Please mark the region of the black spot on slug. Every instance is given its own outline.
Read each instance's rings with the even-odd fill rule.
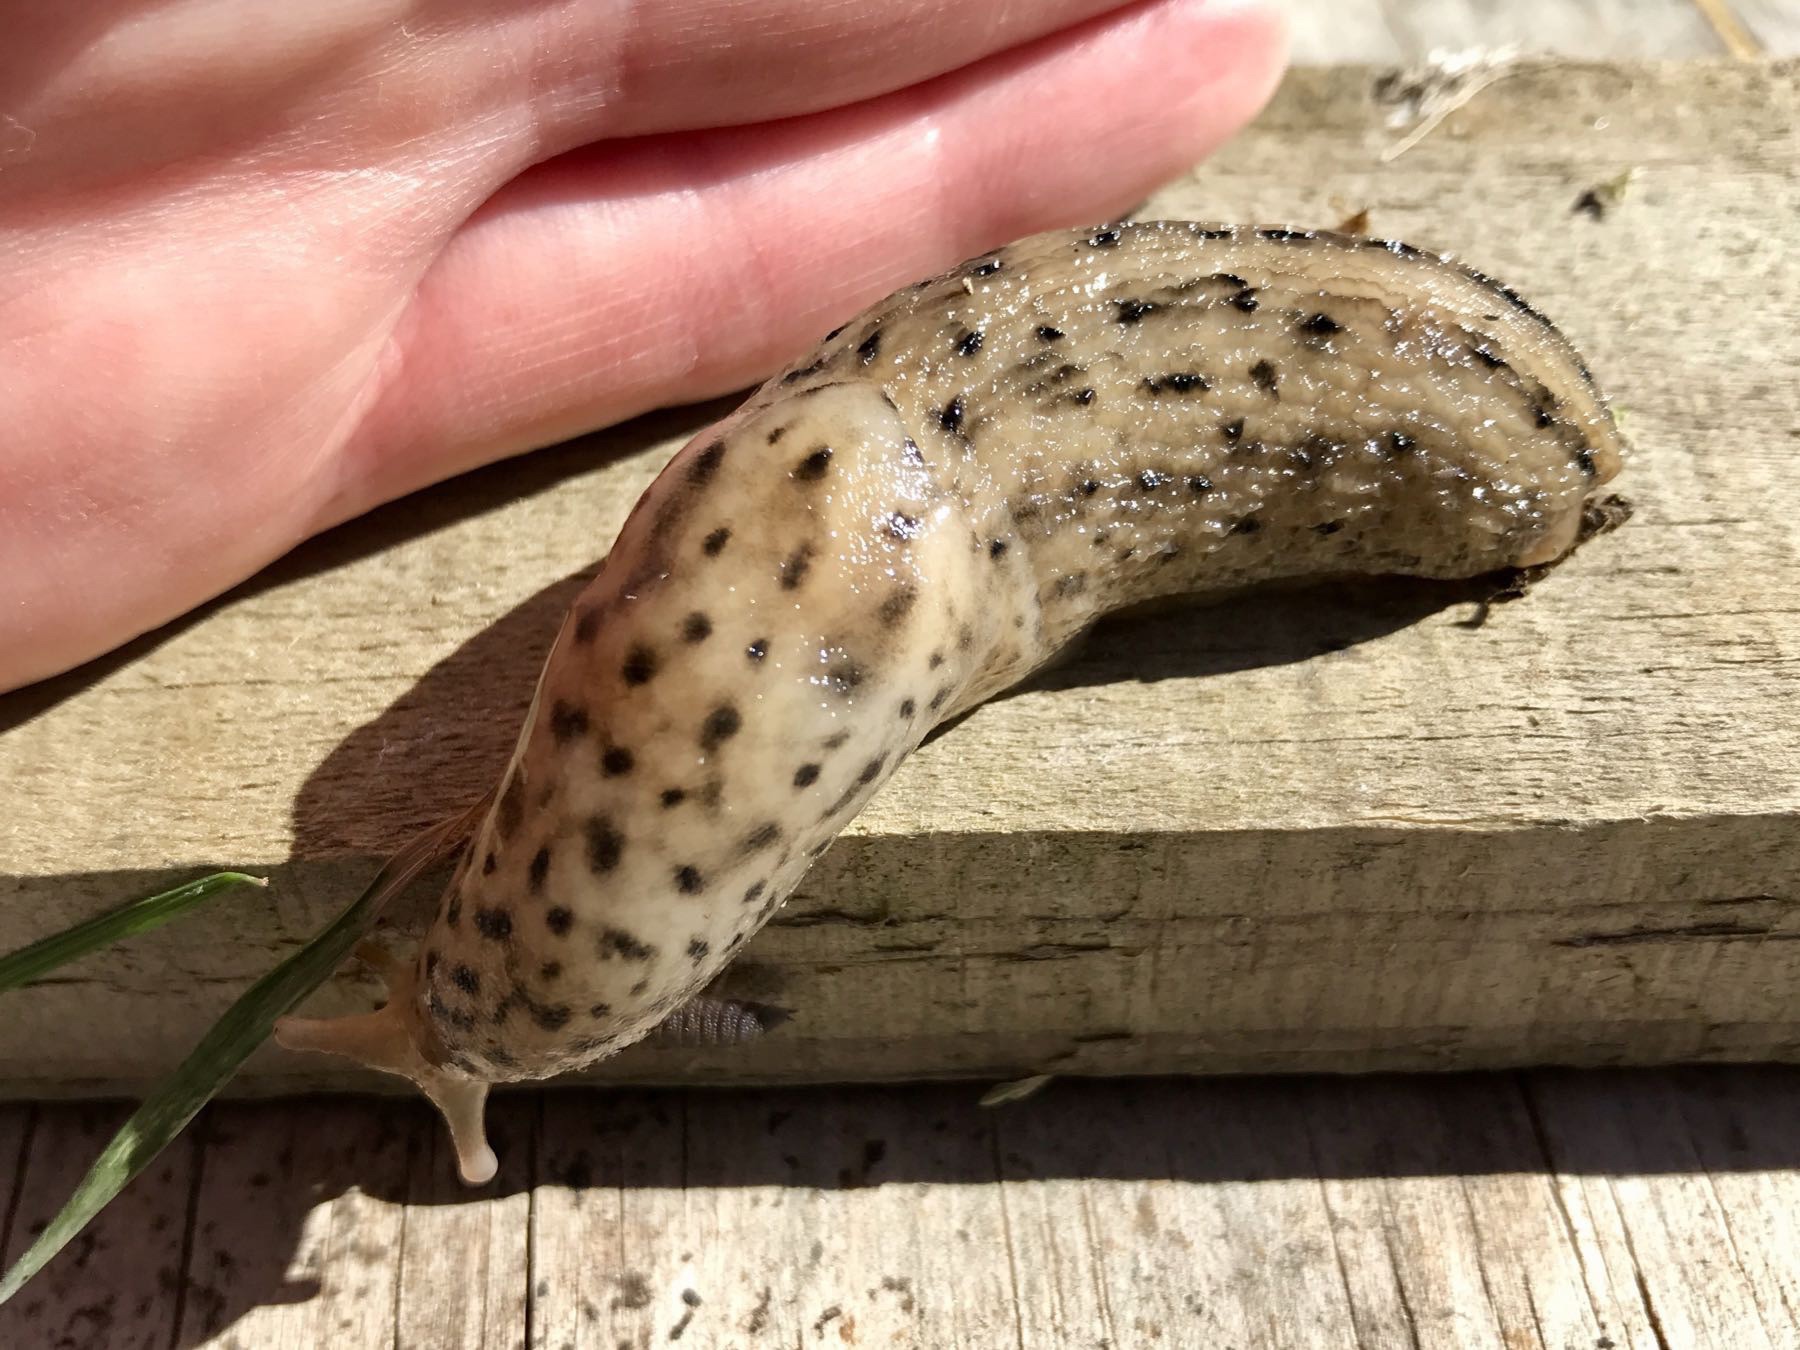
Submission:
[[[880,329],[876,328],[858,346],[856,350],[862,364],[867,366],[875,359],[879,352],[881,341]]]
[[[991,541],[988,546],[988,553],[991,559],[997,560],[1004,556],[1009,546],[1006,540],[997,538]]]
[[[453,895],[446,908],[444,916],[446,926],[454,930],[459,926],[462,910],[462,899],[460,895]]]
[[[1157,311],[1160,307],[1156,303],[1134,298],[1113,301],[1116,311],[1116,321],[1124,325],[1134,325],[1146,316]]]
[[[510,915],[503,910],[491,908],[478,908],[474,915],[475,926],[482,937],[496,941],[505,941],[512,934],[512,921]]]
[[[1229,532],[1234,535],[1247,535],[1257,533],[1262,527],[1261,523],[1255,516],[1247,516],[1235,521]]]
[[[605,751],[601,759],[602,775],[609,777],[616,777],[630,774],[635,766],[635,757],[632,751],[623,747],[612,746]]]
[[[1263,239],[1274,242],[1309,244],[1316,241],[1317,236],[1311,232],[1277,228],[1264,228],[1257,231],[1258,235]]]
[[[1207,392],[1211,387],[1211,383],[1203,376],[1194,372],[1178,372],[1159,377],[1147,377],[1143,382],[1143,387],[1153,395],[1158,395],[1166,390],[1183,393],[1194,391]]]
[[[1192,475],[1187,479],[1189,489],[1198,496],[1211,492],[1214,488],[1214,482],[1204,475]]]
[[[858,783],[865,785],[872,782],[879,776],[886,764],[886,756],[882,755],[870,760],[863,768],[858,779]]]
[[[1413,437],[1403,432],[1397,430],[1388,432],[1384,444],[1387,453],[1393,457],[1400,457],[1411,453],[1416,447],[1416,442]]]
[[[785,435],[788,428],[785,426],[775,428],[769,433],[767,439],[767,443],[772,446],[778,443]]]
[[[773,822],[767,822],[745,837],[741,850],[747,853],[761,850],[773,844],[780,838],[781,832],[779,825]]]
[[[1090,235],[1086,241],[1090,247],[1099,248],[1109,248],[1117,245],[1121,238],[1121,231],[1116,228],[1108,228]]]
[[[467,965],[458,963],[452,970],[451,979],[458,989],[468,994],[478,994],[481,986],[479,974]]]
[[[645,962],[653,959],[657,952],[655,945],[643,942],[627,931],[609,926],[601,929],[597,942],[598,954],[604,959],[615,957],[637,962]]]
[[[551,858],[548,846],[539,848],[528,867],[528,888],[534,894],[541,892],[546,878]]]
[[[917,588],[909,584],[905,584],[898,587],[884,599],[877,611],[879,621],[885,626],[891,627],[897,624],[911,611],[918,598]]]
[[[943,686],[935,693],[928,706],[933,711],[939,710],[948,700],[952,692],[951,686]]]
[[[1036,330],[1036,335],[1042,342],[1052,342],[1063,339],[1066,335],[1062,330],[1050,325],[1041,325]]]
[[[725,453],[725,444],[721,441],[715,441],[699,453],[693,461],[689,471],[689,482],[696,484],[704,484],[715,474],[721,463]]]
[[[482,867],[483,875],[492,875],[498,868],[497,856],[493,850],[489,850],[484,857]]]
[[[661,806],[666,809],[672,808],[682,803],[686,798],[687,794],[684,788],[675,787],[663,790],[660,795]]]
[[[1249,288],[1249,284],[1243,277],[1227,272],[1217,272],[1212,275],[1211,280],[1224,286],[1236,289],[1241,291]]]
[[[944,430],[953,432],[959,430],[962,424],[965,410],[963,396],[957,395],[939,412],[939,423]]]
[[[1054,591],[1058,597],[1069,597],[1080,593],[1085,590],[1088,582],[1088,574],[1081,572],[1062,575],[1055,584]]]
[[[835,750],[842,747],[849,739],[851,733],[847,730],[841,730],[834,733],[823,742],[824,748],[828,750]]]
[[[695,611],[686,616],[682,623],[681,636],[685,642],[692,644],[704,641],[712,633],[712,622],[704,612]]]
[[[720,527],[707,535],[703,541],[702,548],[707,557],[716,557],[723,550],[730,538],[731,533],[728,528]]]
[[[827,681],[832,692],[841,696],[848,695],[862,683],[865,677],[865,672],[861,666],[852,661],[842,661],[827,670]]]
[[[616,868],[620,860],[625,841],[623,836],[613,826],[609,818],[597,816],[587,820],[584,828],[587,859],[590,869],[597,873],[606,873]]]
[[[748,887],[743,897],[743,904],[748,905],[756,903],[762,896],[766,888],[766,883],[760,880]]]
[[[704,878],[697,868],[689,864],[684,864],[674,869],[673,878],[677,887],[683,894],[694,895],[704,890]]]
[[[955,349],[958,355],[966,358],[974,355],[981,349],[984,339],[984,335],[981,331],[975,330],[967,333],[957,343]]]
[[[1249,372],[1250,378],[1257,388],[1271,395],[1277,394],[1279,381],[1278,371],[1273,363],[1265,359],[1259,361],[1250,367]]]
[[[1469,349],[1472,355],[1486,368],[1491,370],[1508,368],[1508,363],[1489,348],[1485,343],[1470,345]]]
[[[1259,302],[1255,289],[1245,288],[1228,299],[1229,304],[1241,311],[1246,313],[1255,312],[1259,307]]]
[[[686,950],[689,958],[693,963],[698,964],[706,957],[710,950],[709,942],[699,938],[693,938],[688,942]]]
[[[547,1005],[532,1003],[529,1008],[533,1021],[543,1030],[557,1030],[567,1024],[571,1016],[570,1009],[565,1005]]]
[[[795,480],[805,483],[817,482],[825,475],[834,453],[830,447],[822,446],[809,454],[795,465],[790,474]]]
[[[605,1019],[612,1013],[611,1004],[604,1002],[598,1002],[591,1005],[588,1010],[588,1015],[595,1019]]]
[[[581,644],[590,644],[597,635],[601,619],[601,612],[598,606],[584,608],[579,614],[574,631],[575,641]]]
[[[786,590],[796,590],[804,581],[810,568],[814,552],[812,545],[805,543],[794,550],[781,566],[779,580],[781,587]]]
[[[935,670],[944,664],[945,658],[941,651],[934,651],[928,659],[928,667]]]
[[[633,648],[628,652],[621,668],[622,677],[628,685],[637,686],[647,683],[656,674],[658,663],[655,654],[648,648],[640,645]]]
[[[1221,435],[1226,444],[1234,446],[1240,442],[1244,434],[1246,422],[1244,418],[1238,418],[1221,426]]]
[[[1096,396],[1096,391],[1090,387],[1084,387],[1071,395],[1072,400],[1082,406],[1088,406],[1093,402]]]
[[[886,516],[885,524],[888,531],[895,539],[910,540],[918,536],[922,529],[921,522],[916,518],[894,510]]]
[[[1101,484],[1096,480],[1090,478],[1084,481],[1078,486],[1083,496],[1092,497],[1100,490]]]
[[[563,972],[562,964],[556,960],[540,963],[539,972],[540,979],[547,981],[553,981],[561,976]]]
[[[1300,332],[1313,337],[1327,337],[1343,331],[1343,325],[1324,312],[1315,312],[1297,325]]]
[[[550,719],[550,727],[553,739],[558,745],[562,745],[585,734],[590,726],[587,709],[558,698],[553,704]]]
[[[923,453],[911,437],[907,436],[903,439],[901,456],[904,462],[916,466],[922,466],[925,462]]]
[[[916,705],[914,699],[906,698],[899,706],[898,715],[903,721],[912,718],[916,711]]]
[[[557,906],[546,911],[545,918],[546,927],[554,936],[566,936],[573,926],[573,914],[568,908]]]
[[[741,716],[733,705],[721,704],[708,714],[701,731],[700,742],[703,749],[711,752],[738,732],[742,724]]]
[[[1329,536],[1340,532],[1344,527],[1343,521],[1327,521],[1312,527],[1314,532],[1322,536]]]
[[[971,275],[978,277],[990,276],[1002,269],[1002,262],[997,259],[988,259],[975,266],[971,271]]]
[[[768,648],[768,638],[759,638],[746,645],[746,655],[750,660],[759,662],[765,658]]]
[[[821,767],[818,763],[807,763],[802,765],[796,770],[792,781],[795,788],[802,789],[812,785],[819,778]]]
[[[1594,477],[1597,473],[1597,466],[1591,449],[1585,444],[1576,449],[1573,456],[1574,461],[1581,473],[1587,477]]]

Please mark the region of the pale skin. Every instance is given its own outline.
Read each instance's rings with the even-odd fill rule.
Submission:
[[[1278,77],[1285,49],[1275,5],[1254,0],[1048,0],[1003,4],[948,0],[656,0],[275,4],[228,0],[102,1],[89,5],[14,5],[0,71],[0,691],[71,669],[219,594],[314,533],[446,477],[648,409],[751,385],[872,299],[984,248],[1060,224],[1107,219],[1216,147],[1258,111]]]

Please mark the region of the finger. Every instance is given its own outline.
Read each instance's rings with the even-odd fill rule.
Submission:
[[[559,153],[588,141],[759,122],[820,111],[898,90],[1128,5],[1129,0],[1039,0],[1026,4],[969,3],[965,0],[884,0],[880,3],[822,3],[818,0],[663,0],[640,5],[585,4],[538,19],[532,77],[547,153]]]
[[[473,466],[668,403],[725,392],[763,376],[869,301],[980,249],[1051,226],[1105,218],[1203,156],[1259,109],[1280,70],[1280,26],[1266,9],[1163,0],[995,58],[910,92],[772,127],[702,133],[593,149],[546,165],[505,189],[440,256],[396,330],[370,413],[346,446],[332,520]]]

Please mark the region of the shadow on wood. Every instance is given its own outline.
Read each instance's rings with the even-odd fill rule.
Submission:
[[[788,1199],[759,1209],[776,1226],[783,1205],[889,1185],[990,1188],[1055,1182],[1160,1182],[1165,1216],[1181,1212],[1181,1188],[1302,1178],[1341,1183],[1434,1176],[1641,1176],[1759,1172],[1800,1166],[1800,1072],[1786,1067],[1395,1078],[1055,1081],[1042,1093],[1017,1103],[985,1110],[976,1085],[692,1092],[581,1089],[501,1095],[490,1111],[502,1172],[493,1186],[461,1187],[441,1127],[422,1102],[319,1099],[210,1107],[195,1138],[196,1160],[189,1183],[166,1186],[162,1205],[178,1212],[137,1209],[127,1199],[0,1316],[0,1344],[63,1344],[57,1338],[121,1313],[120,1262],[148,1262],[157,1284],[179,1290],[174,1327],[154,1342],[191,1348],[220,1333],[258,1307],[345,1296],[340,1286],[392,1278],[395,1266],[432,1255],[413,1250],[422,1207],[466,1206],[477,1231],[499,1224],[526,1250],[545,1240],[531,1216],[547,1201],[627,1215],[640,1204],[709,1213],[707,1196],[741,1187],[777,1187]],[[39,1136],[15,1199],[11,1253],[59,1197],[33,1182],[40,1171],[55,1172],[53,1132],[75,1120],[114,1114],[103,1106],[33,1107]],[[632,1258],[606,1278],[630,1286]],[[505,1197],[534,1192],[532,1207],[506,1207]],[[763,1251],[754,1230],[732,1238]]]

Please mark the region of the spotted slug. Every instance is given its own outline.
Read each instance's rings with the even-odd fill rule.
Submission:
[[[489,1083],[545,1077],[612,1055],[677,1014],[725,1042],[761,1029],[754,1011],[711,1003],[701,992],[785,900],[812,864],[930,730],[1032,674],[1108,612],[1161,597],[1214,595],[1266,580],[1363,573],[1455,578],[1549,565],[1577,544],[1599,488],[1618,472],[1624,445],[1586,365],[1544,316],[1506,285],[1410,246],[1325,233],[1152,221],[1031,237],[898,293],[852,320],[675,456],[630,513],[613,550],[560,629],[512,760],[412,963],[390,972],[389,1002],[361,1018],[283,1023],[283,1043],[341,1053],[413,1079],[445,1111],[468,1181],[493,1173],[480,1119]]]

